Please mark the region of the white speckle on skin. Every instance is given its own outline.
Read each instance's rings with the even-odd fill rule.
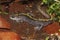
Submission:
[[[34,30],[40,30],[40,27],[36,26],[38,27],[34,27]]]

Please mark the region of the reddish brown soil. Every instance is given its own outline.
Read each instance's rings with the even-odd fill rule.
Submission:
[[[60,30],[60,26],[59,23],[55,22],[49,25],[44,28],[43,27],[43,31],[44,31],[49,34],[59,33],[60,35],[59,28]]]

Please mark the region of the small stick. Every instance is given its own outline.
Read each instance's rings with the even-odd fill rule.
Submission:
[[[50,18],[50,16],[48,14],[41,10],[40,6],[39,6],[36,8],[40,11],[38,12],[42,12],[40,13],[46,17],[46,18]]]

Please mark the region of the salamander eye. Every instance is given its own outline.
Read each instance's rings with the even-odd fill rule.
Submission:
[[[14,18],[14,16],[10,16],[13,18]]]

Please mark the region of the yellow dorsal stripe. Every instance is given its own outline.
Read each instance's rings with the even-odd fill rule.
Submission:
[[[51,15],[50,13],[51,18],[49,19],[44,19],[38,18],[40,19],[34,18],[32,16],[27,13],[28,14],[23,13],[22,15],[29,17],[31,19],[38,21],[46,21],[53,20],[53,17]]]

